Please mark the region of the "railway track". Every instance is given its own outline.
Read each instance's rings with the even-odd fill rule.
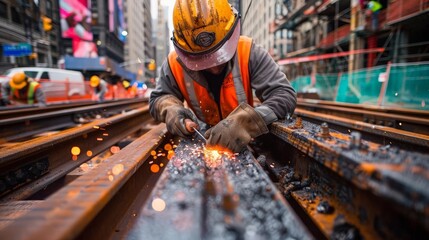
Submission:
[[[203,144],[197,138],[180,140],[168,134],[163,124],[155,126],[149,132],[139,131],[143,125],[137,123],[134,132],[141,134],[138,138],[93,169],[83,174],[71,176],[73,180],[65,183],[42,199],[35,200],[32,196],[61,178],[41,184],[42,188],[33,187],[4,194],[0,209],[3,225],[0,225],[0,236],[17,239],[62,239],[66,238],[93,239],[117,238],[196,239],[314,239],[410,239],[424,239],[429,232],[428,201],[429,155],[424,152],[426,138],[424,134],[411,141],[413,135],[409,132],[406,138],[389,138],[399,144],[384,143],[377,135],[365,134],[362,127],[343,129],[346,123],[325,123],[323,113],[315,117],[309,113],[297,111],[297,116],[291,120],[274,123],[270,128],[270,133],[255,140],[248,150],[236,155],[220,155],[214,159],[206,156]],[[113,131],[124,123],[115,125],[109,117],[103,122],[84,124],[92,141],[104,133]],[[63,144],[69,146],[64,157],[77,166],[91,158],[82,154],[74,161],[70,160],[70,146],[87,146],[77,133],[80,137],[77,141]],[[17,151],[18,156],[36,159],[26,152]],[[97,146],[80,147],[82,153]],[[118,130],[113,134],[123,133],[130,124]],[[120,141],[119,136],[104,147]],[[149,118],[146,112],[136,119]],[[65,139],[67,135],[61,135],[57,139]],[[65,176],[76,174],[70,170]],[[96,125],[106,130],[95,129]],[[6,164],[4,169],[11,169]]]
[[[392,108],[358,104],[351,104],[327,101],[306,99],[298,99],[298,110],[305,110],[313,112],[322,113],[370,124],[374,125],[387,127],[405,131],[429,135],[429,111],[416,110],[400,108]]]
[[[21,108],[5,111],[0,111],[0,127],[2,130],[0,133],[0,139],[4,142],[14,141],[48,131],[71,127],[88,122],[97,117],[107,117],[123,111],[128,111],[135,108],[144,106],[148,103],[139,99],[128,99],[124,100],[112,101],[99,104],[85,102],[54,106],[50,106],[42,108]]]
[[[315,100],[305,100],[301,99],[295,112],[296,115],[305,120],[319,125],[323,123],[327,124],[332,128],[343,133],[359,132],[360,137],[383,145],[395,146],[413,151],[426,152],[429,148],[429,112],[403,109],[383,109],[359,105],[337,103]]]

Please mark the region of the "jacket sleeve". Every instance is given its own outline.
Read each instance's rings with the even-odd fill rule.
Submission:
[[[1,97],[4,102],[5,103],[9,102],[9,98],[11,89],[9,83],[7,82],[3,82],[5,83],[1,84]]]
[[[170,69],[167,58],[163,63],[161,67],[160,76],[156,83],[156,87],[151,93],[149,101],[149,110],[151,115],[155,120],[160,121],[156,116],[159,116],[156,111],[157,111],[156,107],[157,101],[161,97],[167,95],[172,95],[179,99],[180,101],[184,101],[184,98],[178,86]]]
[[[280,69],[277,63],[272,58],[265,49],[263,49],[260,45],[253,43],[252,46],[249,62],[249,71],[251,84],[256,96],[262,103],[262,105],[255,108],[255,109],[264,119],[267,125],[279,119],[286,119],[292,116],[296,106],[296,93],[284,73]]]
[[[106,94],[107,90],[107,82],[105,80],[101,80],[103,81],[100,81],[100,91],[98,92],[98,96],[102,96],[102,95],[104,96]]]
[[[39,87],[39,88],[36,89],[35,93],[35,97],[38,103],[38,105],[45,106],[46,106],[46,99],[43,89]]]

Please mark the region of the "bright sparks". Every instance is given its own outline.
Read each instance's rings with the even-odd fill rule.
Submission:
[[[124,169],[124,165],[122,164],[116,164],[112,169],[112,171],[113,175],[117,175],[121,173]]]
[[[155,173],[159,172],[160,168],[159,165],[155,164],[152,164],[150,168],[151,172]]]
[[[156,211],[160,212],[164,210],[166,206],[166,204],[164,200],[159,198],[155,198],[152,202],[152,208]]]
[[[222,158],[223,154],[220,150],[216,149],[204,148],[203,152],[204,156],[204,160],[207,166],[213,168],[215,168],[221,165],[222,163]]]
[[[172,149],[172,145],[168,143],[166,144],[165,144],[164,148],[167,152],[168,151]]]
[[[93,153],[91,150],[88,150],[86,153],[87,156],[90,157],[94,154]]]
[[[120,151],[120,147],[118,146],[111,146],[110,151],[111,153],[115,154],[119,152]]]
[[[72,155],[76,155],[76,156],[80,154],[81,152],[80,148],[76,146],[75,146],[71,148],[71,151]]]

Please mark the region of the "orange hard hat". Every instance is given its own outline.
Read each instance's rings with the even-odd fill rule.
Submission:
[[[27,80],[28,78],[24,72],[18,72],[13,75],[9,83],[12,88],[16,89],[20,89],[24,88],[27,84]]]
[[[100,78],[97,76],[95,75],[91,77],[90,80],[90,86],[93,87],[97,87],[100,83]]]
[[[238,12],[229,4],[227,0],[203,0],[199,1],[191,0],[177,0],[173,12],[173,22],[174,30],[172,39],[176,51],[179,57],[189,70],[197,71],[217,66],[227,62],[233,57],[236,51],[240,35],[240,18]]]
[[[124,87],[125,88],[131,87],[130,86],[130,82],[128,81],[123,81],[122,83]]]

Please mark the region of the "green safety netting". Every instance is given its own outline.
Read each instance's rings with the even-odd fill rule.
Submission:
[[[311,83],[311,77],[309,76],[299,76],[292,81],[291,82],[292,87],[294,88],[296,92],[303,92],[306,86],[309,86]]]
[[[338,75],[328,75],[316,74],[316,82],[314,86],[312,86],[311,81],[311,76],[300,76],[293,80],[291,84],[298,93],[302,93],[315,92],[319,95],[320,99],[327,100],[334,100]]]
[[[335,97],[336,93],[336,88],[338,79],[338,75],[336,74],[327,74],[325,75],[319,74],[316,75],[316,80],[315,87],[321,99],[326,100],[333,101]]]
[[[382,102],[383,106],[401,107],[422,110],[429,110],[429,64],[411,65],[392,65],[386,90],[386,93]]]
[[[383,75],[386,71],[385,65],[380,67],[372,68],[358,70],[351,73],[345,73],[341,74],[337,94],[335,100],[339,102],[353,103],[360,104],[376,104],[379,97],[382,83]]]
[[[372,68],[358,70],[351,73],[333,74],[317,74],[315,84],[311,84],[311,76],[300,76],[290,82],[297,92],[317,92],[321,99],[347,103],[378,105],[392,107],[398,107],[422,110],[429,110],[429,63],[409,63],[407,64],[392,64],[390,67],[390,74],[387,73],[387,66],[379,66]],[[386,81],[386,89],[384,93],[382,90],[382,83]]]

